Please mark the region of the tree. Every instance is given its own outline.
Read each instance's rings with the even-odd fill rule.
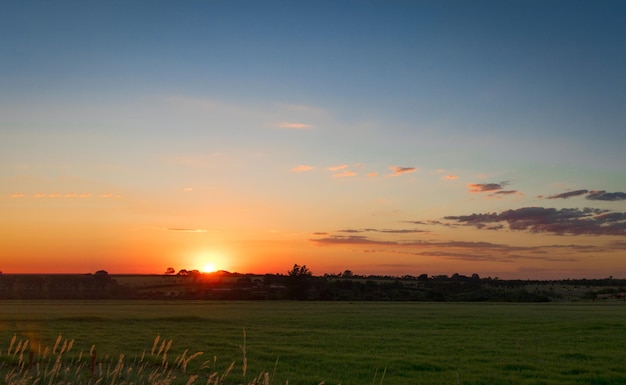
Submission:
[[[175,274],[175,269],[172,267],[168,267],[165,272],[164,274],[167,275],[171,275]]]
[[[299,266],[298,264],[294,264],[293,268],[289,271],[288,270],[288,275],[291,277],[310,277],[312,276],[312,272],[308,269],[306,265]]]
[[[286,286],[289,298],[294,299],[303,300],[308,298],[309,291],[312,285],[312,273],[305,265],[299,266],[298,264],[294,264],[293,268],[289,270],[286,282]]]

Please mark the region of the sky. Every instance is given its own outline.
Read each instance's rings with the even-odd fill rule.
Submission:
[[[316,275],[348,271],[365,275],[476,274],[504,279],[626,278],[626,22],[626,4],[622,1],[221,1],[21,1],[4,2],[0,20],[0,269],[5,273],[87,273],[92,272],[161,274],[167,269],[225,270],[243,273],[286,273],[294,264],[305,265]]]

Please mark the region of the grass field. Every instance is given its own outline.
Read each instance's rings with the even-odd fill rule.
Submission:
[[[0,383],[6,383],[6,373],[16,366],[15,344],[28,338],[36,363],[46,346],[53,346],[59,335],[74,342],[68,355],[88,357],[90,349],[94,344],[99,362],[117,363],[122,353],[128,363],[150,353],[156,336],[162,341],[172,341],[167,360],[172,364],[186,349],[185,358],[196,352],[204,353],[187,364],[187,373],[175,372],[178,382],[185,384],[192,373],[196,375],[195,384],[204,384],[212,372],[225,373],[233,360],[236,364],[224,383],[243,383],[243,347],[247,363],[245,383],[265,370],[272,384],[365,384],[457,384],[457,374],[462,384],[592,384],[626,384],[626,307],[625,303],[515,304],[386,303],[252,302],[160,302],[156,301],[94,302],[0,301],[0,370]],[[153,357],[154,365],[161,360]]]

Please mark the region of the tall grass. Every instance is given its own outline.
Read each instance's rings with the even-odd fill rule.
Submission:
[[[107,355],[99,357],[93,344],[88,353],[72,351],[74,340],[69,340],[59,335],[52,347],[31,344],[29,340],[13,335],[6,350],[0,350],[0,383],[10,385],[55,385],[59,384],[88,385],[169,385],[181,384],[190,385],[203,383],[207,385],[236,384],[261,385],[271,385],[271,377],[269,372],[263,372],[247,382],[247,362],[244,330],[244,342],[242,346],[242,374],[243,382],[236,379],[228,380],[236,365],[234,360],[224,372],[214,371],[216,357],[202,362],[197,361],[205,354],[199,351],[192,353],[186,350],[172,360],[168,355],[174,340],[164,339],[157,335],[149,352],[143,351],[140,357],[128,357],[122,353],[115,357]],[[197,362],[194,368],[190,370],[191,361]]]

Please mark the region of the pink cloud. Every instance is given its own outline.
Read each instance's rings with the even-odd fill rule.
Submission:
[[[313,127],[310,125],[302,123],[286,122],[282,122],[278,124],[279,129],[280,128],[295,129],[307,129]]]
[[[299,165],[297,166],[292,168],[291,171],[294,172],[304,172],[309,171],[313,169],[313,167],[308,165]]]
[[[345,169],[349,166],[344,164],[342,165],[332,166],[327,169],[330,171],[337,171]]]
[[[346,171],[346,172],[335,174],[332,176],[337,178],[346,177],[352,177],[358,175],[354,172],[350,171]]]

